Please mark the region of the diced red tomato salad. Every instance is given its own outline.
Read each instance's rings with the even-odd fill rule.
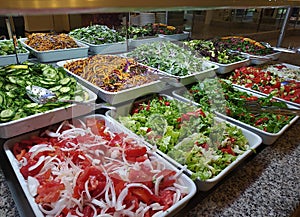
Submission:
[[[247,67],[242,67],[235,70],[229,78],[232,82],[232,83],[244,86],[251,89],[267,94],[271,94],[276,97],[292,102],[300,104],[300,81],[298,81],[291,79],[286,82],[284,78],[275,75],[270,72],[265,70],[258,67],[249,66]]]
[[[33,196],[41,211],[46,216],[56,216],[60,217],[73,216],[82,216],[86,217],[93,216],[157,216],[175,204],[188,194],[189,190],[179,178],[182,172],[169,169],[164,162],[157,157],[143,145],[136,140],[123,133],[112,132],[106,125],[104,119],[87,118],[85,122],[77,120],[66,121],[53,130],[48,129],[40,135],[16,143],[13,147],[13,152],[20,165],[20,171],[27,182],[29,192]]]

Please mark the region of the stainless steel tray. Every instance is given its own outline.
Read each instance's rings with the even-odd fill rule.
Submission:
[[[4,123],[0,123],[0,138],[9,138],[25,133],[59,122],[63,120],[87,114],[93,111],[94,109],[93,107],[84,105],[77,104],[73,104],[66,107],[57,108],[52,110],[46,111],[46,112],[33,115],[23,118]],[[89,99],[85,102],[94,103],[97,98],[96,94],[84,87],[83,87],[85,91],[87,91],[89,95]]]
[[[226,115],[218,112],[215,112],[217,116],[229,121],[230,122],[249,130],[255,133],[261,137],[262,138],[262,142],[267,145],[272,145],[289,127],[298,120],[299,116],[295,116],[290,122],[290,123],[286,125],[277,133],[272,133],[266,132],[250,125],[242,122]],[[196,106],[199,106],[199,104],[191,100],[184,97],[183,93],[187,91],[188,90],[181,88],[183,89],[176,90],[172,92],[175,98],[176,98],[183,101],[184,102],[191,103]],[[243,91],[244,91],[258,97],[262,97],[262,95],[253,93],[253,92],[242,89],[237,88],[238,90]],[[295,107],[288,105],[288,107],[292,108],[296,108]]]
[[[67,73],[68,73],[73,76],[84,86],[85,86],[91,90],[95,93],[102,99],[106,102],[110,103],[112,105],[120,104],[125,102],[130,101],[142,96],[152,93],[158,93],[165,90],[170,88],[170,84],[169,86],[166,82],[159,80],[155,81],[135,87],[120,91],[116,92],[112,92],[106,91],[99,87],[87,81],[81,77],[73,73],[66,69],[65,69]],[[71,59],[73,60],[61,61],[57,62],[57,65],[62,67],[67,63],[73,61],[77,59]],[[157,70],[153,70],[155,74]]]
[[[56,50],[42,51],[38,51],[31,47],[24,42],[28,39],[26,38],[21,38],[23,39],[19,39],[23,46],[27,48],[38,60],[40,62],[52,62],[67,59],[74,58],[87,57],[88,55],[88,46],[82,43],[75,40],[79,47],[78,48],[62,49]]]
[[[8,158],[9,162],[13,169],[15,175],[16,175],[18,183],[15,183],[15,185],[20,185],[22,189],[26,199],[28,200],[29,204],[33,211],[34,212],[30,214],[26,212],[26,215],[31,216],[35,216],[37,217],[44,216],[34,199],[29,192],[27,182],[24,178],[20,172],[19,164],[14,155],[12,150],[15,143],[20,141],[24,139],[29,139],[30,136],[37,135],[41,131],[35,131],[30,133],[19,136],[6,141],[4,144],[4,149],[5,153]],[[188,178],[188,176],[182,173],[178,178],[178,183],[184,186],[188,187],[188,193],[176,203],[164,211],[162,212],[160,216],[172,216],[179,212],[183,207],[187,205],[190,199],[195,195],[197,190],[196,186],[192,180]],[[94,118],[98,120],[104,120],[107,126],[109,127],[110,131],[121,133],[124,130],[118,126],[116,126],[112,120],[102,115],[88,115],[90,116],[85,116],[79,119],[84,120],[87,118]],[[154,152],[149,151],[153,158],[157,159],[164,164],[166,168],[179,172],[179,169],[178,169],[166,160],[159,155]],[[140,145],[144,145],[135,134],[127,134],[132,138],[136,139]]]

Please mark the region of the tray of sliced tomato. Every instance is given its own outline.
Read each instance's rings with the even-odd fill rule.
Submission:
[[[247,67],[242,67],[235,70],[228,78],[235,86],[242,88],[247,89],[256,93],[264,95],[272,95],[278,100],[283,101],[296,107],[300,107],[300,81],[293,79],[287,79],[274,74],[269,71],[267,71],[258,67],[249,66]]]
[[[15,185],[20,185],[33,211],[30,216],[105,216],[164,216],[173,215],[186,205],[196,192],[196,186],[186,175],[146,146],[144,142],[134,135],[126,133],[105,116],[101,115],[91,115],[77,119],[67,120],[59,124],[24,135],[16,137],[5,142],[4,149],[7,156],[17,178]]]

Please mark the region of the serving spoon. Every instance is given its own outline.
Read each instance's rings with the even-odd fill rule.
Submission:
[[[67,103],[84,105],[89,106],[95,106],[97,110],[98,109],[105,109],[116,110],[116,107],[108,105],[104,103],[95,103],[82,101],[74,100],[69,100],[59,99],[55,93],[48,89],[39,86],[35,86],[34,85],[30,86],[27,86],[26,88],[26,92],[29,98],[34,102],[39,104],[43,104],[51,102],[53,103],[58,102],[63,102]]]

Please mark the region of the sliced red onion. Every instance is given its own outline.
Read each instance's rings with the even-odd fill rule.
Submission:
[[[48,206],[53,208],[50,210],[47,209],[47,210],[43,208],[43,206],[39,204],[39,207],[42,212],[47,215],[59,216],[57,215],[60,214],[61,211],[65,208],[66,198],[63,198],[59,200],[56,203],[52,204],[43,204]]]
[[[173,186],[180,190],[181,193],[184,194],[188,194],[189,192],[189,188],[186,186],[180,185],[176,183],[172,184],[175,185]]]
[[[44,132],[47,136],[51,137],[56,138],[60,136],[60,133],[55,132],[57,133],[47,130]]]
[[[149,207],[153,209],[151,210],[156,210],[154,211],[158,210],[161,210],[165,207],[163,206],[158,203],[152,203],[154,204],[150,204]]]
[[[108,207],[107,204],[106,205],[102,199],[100,200],[98,200],[94,198],[91,200],[91,203],[98,206],[102,209],[104,209]]]

